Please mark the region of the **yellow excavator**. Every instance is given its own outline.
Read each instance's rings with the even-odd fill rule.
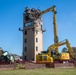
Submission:
[[[41,54],[36,55],[36,63],[44,63],[42,64],[46,63],[44,64],[50,63],[54,63],[55,60],[62,61],[69,61],[70,60],[70,56],[73,56],[71,57],[76,58],[74,55],[74,53],[72,49],[68,40],[66,38],[65,42],[61,41],[62,42],[58,42],[58,35],[57,30],[56,17],[56,10],[55,6],[53,6],[41,12],[39,16],[40,17],[44,14],[50,11],[52,11],[54,14],[53,18],[54,30],[54,44],[48,47],[47,51],[42,51]],[[60,53],[59,55],[58,48],[59,47],[63,45],[66,45],[68,49],[68,53]]]
[[[48,62],[52,63],[56,60],[61,61],[59,62],[68,61],[70,60],[70,56],[74,58],[76,58],[76,56],[74,56],[74,52],[71,46],[70,45],[69,41],[66,39],[65,41],[61,41],[52,45],[48,47],[47,51],[42,51],[42,53],[37,55],[36,58],[36,62],[39,63],[50,63]],[[54,52],[56,48],[60,47],[61,46],[63,45],[67,45],[66,46],[68,49],[68,53],[63,53],[65,52],[58,54],[60,53],[56,54],[56,52]]]

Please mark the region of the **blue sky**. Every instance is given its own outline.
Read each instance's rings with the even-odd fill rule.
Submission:
[[[22,53],[22,32],[19,32],[18,29],[20,26],[22,29],[23,23],[23,13],[25,9],[26,6],[30,7],[28,8],[33,8],[33,7],[37,9],[38,8],[42,10],[44,10],[54,5],[56,6],[57,12],[57,19],[58,33],[59,39],[60,41],[66,39],[68,39],[70,41],[71,45],[72,46],[76,47],[76,0],[0,0],[0,47],[1,47],[5,50],[10,51],[8,52],[13,53],[21,55]],[[43,41],[44,50],[46,50],[49,45],[53,44],[54,41],[53,40],[54,36],[53,38],[53,13],[51,12],[44,14],[42,18],[43,22],[43,29],[46,29],[46,31],[43,35],[44,39],[43,37],[44,43]]]

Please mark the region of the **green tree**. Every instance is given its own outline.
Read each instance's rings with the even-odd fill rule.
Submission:
[[[76,54],[76,47],[72,47],[72,48]]]
[[[62,52],[66,52],[67,54],[68,50],[65,46],[62,50]]]

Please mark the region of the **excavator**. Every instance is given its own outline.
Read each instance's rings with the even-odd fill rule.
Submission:
[[[41,64],[46,64],[46,67],[57,67],[55,66],[59,67],[63,67],[61,68],[65,67],[68,68],[66,67],[73,68],[75,63],[74,64],[74,60],[76,60],[76,55],[74,55],[74,52],[68,40],[68,39],[63,40],[65,41],[61,41],[57,43],[53,44],[52,45],[48,47],[47,51],[42,51],[40,55],[39,53],[36,57],[36,63]],[[61,46],[64,46],[62,45],[66,45],[67,49],[68,47],[68,51],[66,54],[65,52],[58,54],[60,53],[56,54],[55,49]],[[70,58],[71,56],[73,60],[71,61],[70,62]],[[65,63],[65,64],[64,65],[64,63]]]
[[[74,52],[71,46],[70,45],[69,41],[67,40],[69,39],[65,39],[65,41],[61,41],[57,43],[53,44],[52,45],[48,47],[47,51],[43,51],[42,53],[37,55],[37,61],[35,62],[40,63],[46,62],[44,63],[50,63],[48,62],[52,63],[56,60],[61,61],[69,61],[70,59],[70,55],[74,60],[76,57],[75,55],[74,57]],[[57,54],[55,53],[55,49],[63,45],[66,45],[67,49],[68,47],[68,52],[66,53],[62,52],[64,53]],[[54,52],[53,53],[53,51],[54,51]]]
[[[54,15],[53,18],[54,32],[54,44],[52,44],[52,45],[48,47],[47,51],[42,51],[40,54],[36,55],[36,63],[40,64],[38,63],[43,64],[45,64],[54,63],[57,59],[60,63],[61,60],[61,62],[65,61],[69,61],[70,60],[70,56],[75,59],[76,57],[75,55],[74,57],[74,52],[71,47],[69,42],[66,38],[65,43],[64,41],[58,42],[58,37],[57,28],[56,19],[56,15],[57,11],[56,13],[56,7],[54,6],[51,7],[41,12],[39,16],[40,17],[44,14],[48,12],[52,11]],[[68,49],[68,53],[60,53],[59,55],[58,48],[59,47],[63,45],[66,45]]]
[[[36,62],[39,63],[50,63],[48,62],[52,63],[56,61],[57,60],[61,62],[65,61],[69,61],[70,59],[70,55],[72,58],[76,58],[74,55],[74,51],[73,51],[71,46],[70,45],[69,41],[66,39],[65,41],[61,41],[57,43],[53,44],[52,45],[48,47],[47,51],[42,51],[42,53],[37,55],[36,58],[37,56]],[[65,52],[58,54],[60,53],[56,54],[55,49],[63,45],[67,45],[66,46],[68,49],[68,53],[63,53]]]
[[[76,57],[74,54],[74,52],[68,40],[68,39],[63,40],[65,41],[61,41],[52,45],[48,47],[47,51],[48,55],[53,57],[55,59],[53,60],[58,59],[62,61],[67,61],[68,60],[69,62],[71,56],[74,60]],[[61,46],[63,45],[66,45],[67,49],[68,47],[68,51],[69,52],[65,53],[64,52],[60,54],[58,58],[56,57],[58,56],[53,56],[56,54],[50,53],[50,52],[56,48],[60,47]],[[70,57],[69,58],[69,56],[70,56]]]

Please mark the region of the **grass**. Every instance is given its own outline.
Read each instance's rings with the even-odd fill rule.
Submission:
[[[72,68],[66,69],[62,68],[64,69],[54,68],[46,68],[42,69],[38,69],[24,70],[20,69],[22,70],[10,70],[4,71],[0,71],[0,75],[76,75],[76,68]]]

